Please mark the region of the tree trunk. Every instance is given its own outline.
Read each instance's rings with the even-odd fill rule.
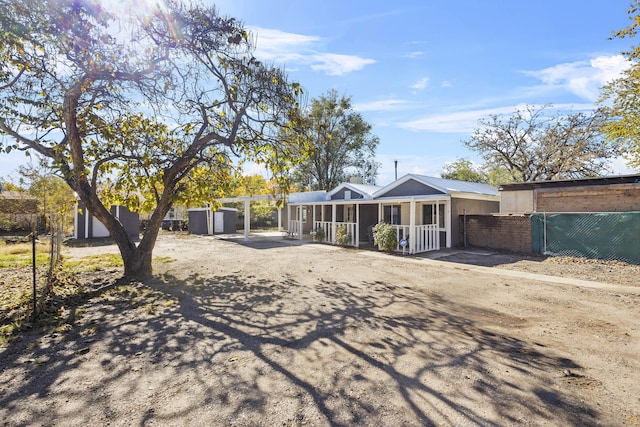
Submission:
[[[127,258],[123,257],[124,261],[124,277],[128,279],[137,279],[141,280],[150,277],[152,274],[152,251],[137,247]]]
[[[148,225],[139,244],[136,246],[120,223],[112,230],[110,229],[111,234],[120,250],[124,265],[124,277],[128,279],[134,279],[141,280],[149,277],[153,274],[152,263],[152,254],[159,232],[162,220],[168,209],[163,202],[160,207],[153,213]]]

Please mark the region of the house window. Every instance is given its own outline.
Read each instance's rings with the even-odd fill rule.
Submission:
[[[347,212],[347,217],[346,222],[354,222],[354,215],[353,206],[347,206],[346,210]]]
[[[384,206],[384,222],[394,225],[400,225],[400,219],[401,209],[400,205],[390,205],[388,206]]]
[[[305,206],[303,206],[301,210],[301,218],[302,222],[307,222],[307,207]]]
[[[347,200],[351,200],[351,191],[349,190],[345,190],[344,195],[344,199]]]
[[[438,228],[445,228],[445,204],[429,204],[427,205],[423,205],[423,214],[422,223],[426,225],[436,224],[436,220],[438,220]],[[436,219],[436,213],[435,206],[437,206],[438,212],[437,210],[438,216]]]

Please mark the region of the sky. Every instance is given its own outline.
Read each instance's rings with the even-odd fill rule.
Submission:
[[[628,65],[619,53],[631,47],[632,40],[609,39],[613,31],[626,27],[630,23],[627,13],[631,0],[547,0],[525,1],[501,0],[366,0],[298,0],[202,0],[209,5],[215,4],[222,15],[235,17],[244,23],[255,37],[257,58],[283,67],[291,79],[301,83],[309,101],[333,89],[350,98],[353,106],[373,126],[372,133],[380,138],[376,159],[381,165],[377,179],[378,185],[385,185],[394,180],[396,160],[398,177],[411,173],[438,176],[445,164],[463,157],[481,164],[479,155],[465,147],[462,141],[469,139],[479,120],[492,114],[511,114],[518,106],[550,104],[577,112],[592,110],[602,85],[616,77]],[[0,176],[10,175],[24,159],[24,154],[0,155]],[[621,159],[612,164],[614,175],[639,172],[627,167]]]
[[[631,46],[630,40],[608,40],[614,31],[627,26],[630,0],[549,0],[524,1],[502,0],[412,0],[390,1],[386,0],[348,1],[222,0],[215,3],[220,13],[240,19],[256,36],[258,57],[283,66],[291,79],[301,82],[311,100],[334,88],[342,95],[350,96],[354,107],[373,126],[372,133],[380,138],[376,160],[381,163],[378,184],[386,185],[395,178],[394,160],[398,161],[397,175],[414,173],[437,176],[445,164],[462,157],[481,163],[479,155],[465,147],[462,141],[469,139],[480,118],[493,114],[511,114],[518,106],[551,104],[577,111],[592,110],[602,85],[617,76],[627,65],[620,53]],[[634,173],[621,160],[613,165],[615,174]]]

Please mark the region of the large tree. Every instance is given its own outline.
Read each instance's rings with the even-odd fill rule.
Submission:
[[[443,172],[439,175],[443,178],[478,183],[488,183],[488,178],[486,173],[483,169],[481,165],[475,165],[471,160],[464,158],[458,158],[455,162],[446,163],[443,167]]]
[[[516,110],[512,115],[494,115],[481,119],[470,140],[464,141],[465,145],[481,155],[489,169],[506,171],[512,181],[522,182],[599,176],[608,170],[608,160],[618,154],[616,148],[605,143],[600,130],[604,119],[603,111],[597,110],[590,114],[579,112],[549,114],[553,106],[547,105],[541,107],[529,106]]]
[[[604,126],[603,130],[608,140],[617,145],[625,156],[630,166],[640,168],[640,46],[632,46],[630,50],[623,53],[630,63],[630,67],[624,71],[621,77],[603,87],[599,102],[602,106],[607,115],[607,120]],[[628,12],[632,24],[627,27],[613,33],[614,37],[625,38],[632,38],[636,36],[640,22],[640,1],[635,0]]]
[[[154,9],[135,13],[122,2],[102,2],[90,0],[0,0],[0,132],[4,149],[32,150],[51,159],[59,174],[73,189],[92,214],[104,224],[119,247],[124,263],[126,276],[142,277],[152,273],[152,252],[162,220],[174,203],[210,201],[229,178],[234,164],[233,156],[264,163],[277,176],[284,176],[291,157],[290,148],[278,137],[283,127],[295,122],[299,85],[290,83],[281,69],[260,63],[253,55],[252,38],[237,20],[219,16],[215,9],[169,1],[159,3]],[[108,210],[111,202],[124,203],[131,208],[151,210],[149,225],[139,243],[130,238],[120,223]]]
[[[365,121],[361,114],[353,110],[350,97],[338,96],[338,91],[331,89],[326,94],[312,100],[310,107],[298,130],[302,141],[299,155],[302,161],[295,169],[293,180],[301,188],[310,188],[316,190],[329,190],[353,176],[359,177],[367,184],[375,184],[378,165],[375,161],[375,151],[379,142],[378,137],[371,134],[371,125]]]

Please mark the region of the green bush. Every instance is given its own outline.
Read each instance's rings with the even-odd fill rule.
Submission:
[[[396,228],[389,224],[381,222],[374,226],[373,230],[374,240],[374,244],[380,248],[388,252],[393,252],[397,247],[398,242]]]
[[[315,240],[319,241],[320,242],[324,241],[325,237],[325,232],[323,228],[321,227],[317,227],[316,230],[311,233]]]
[[[352,239],[351,233],[347,233],[347,231],[346,226],[342,225],[340,225],[336,227],[336,243],[341,246],[345,246],[350,244]]]

